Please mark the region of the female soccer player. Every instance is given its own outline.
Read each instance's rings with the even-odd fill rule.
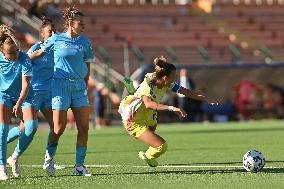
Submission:
[[[213,105],[217,104],[215,101],[209,102],[205,96],[185,88],[174,82],[177,75],[176,68],[173,64],[168,63],[164,57],[154,59],[155,68],[155,72],[146,74],[144,80],[133,95],[129,95],[124,98],[120,104],[119,111],[122,117],[123,124],[130,135],[150,146],[146,152],[140,151],[138,157],[145,161],[149,166],[154,167],[158,166],[157,158],[166,152],[168,146],[165,140],[160,136],[155,133],[157,125],[157,111],[172,111],[183,117],[187,116],[183,110],[179,108],[162,104],[160,102],[166,93],[167,89],[171,89],[173,92],[177,92],[186,96],[194,99],[208,102]]]
[[[55,32],[55,28],[51,20],[46,18],[47,17],[42,17],[42,24],[40,29],[41,33],[40,32],[41,41],[37,43],[30,48],[27,53],[32,61],[33,76],[31,80],[31,83],[34,94],[33,101],[34,106],[37,111],[41,111],[48,122],[50,127],[50,132],[53,133],[53,124],[51,102],[51,83],[53,75],[54,59],[53,52],[47,53],[42,55],[38,57],[37,50],[39,50],[46,40]],[[8,134],[7,143],[9,143],[13,141],[20,136],[24,129],[24,125],[22,121],[19,127],[15,127],[10,130]],[[8,157],[8,164],[12,158]],[[59,168],[59,166],[56,167]]]
[[[20,175],[17,162],[20,156],[30,144],[37,129],[38,123],[35,109],[32,106],[32,100],[28,94],[32,72],[32,66],[28,55],[20,51],[19,50],[19,46],[15,38],[11,29],[4,25],[0,25],[0,30],[0,99],[0,180],[7,180],[8,178],[6,167],[7,140],[7,136],[9,128],[8,123],[9,125],[13,112],[18,117],[20,117],[24,123],[24,131],[20,137],[16,148],[10,159],[9,163],[12,168],[13,175],[18,178]],[[21,112],[22,107],[23,117]]]
[[[39,50],[35,52],[39,54],[44,53],[54,52],[54,60],[55,64],[52,85],[52,105],[53,113],[54,133],[50,136],[45,159],[44,168],[49,175],[53,175],[55,171],[53,159],[55,155],[59,139],[66,127],[67,119],[67,112],[68,108],[71,108],[75,119],[78,132],[77,136],[76,153],[76,162],[73,170],[77,175],[86,176],[91,176],[83,164],[85,159],[87,146],[89,123],[89,103],[87,93],[87,86],[89,75],[90,62],[94,57],[90,40],[86,36],[81,35],[84,29],[83,17],[83,13],[73,7],[69,7],[65,9],[63,17],[64,20],[65,32],[59,34],[55,34],[45,42],[40,51]]]

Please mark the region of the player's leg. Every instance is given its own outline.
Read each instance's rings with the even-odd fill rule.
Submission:
[[[52,109],[53,115],[52,113],[53,121],[53,131],[54,132],[50,133],[48,143],[46,149],[46,153],[44,165],[43,169],[44,168],[49,176],[52,176],[55,172],[54,162],[53,159],[55,155],[57,148],[59,139],[65,130],[67,122],[67,111],[70,106],[71,100],[70,88],[71,88],[68,80],[60,79],[53,79],[52,84]]]
[[[46,94],[45,94],[43,98],[42,99],[41,105],[40,108],[41,111],[47,121],[49,125],[49,129],[50,128],[48,137],[47,142],[46,149],[48,148],[49,140],[51,136],[54,132],[53,114],[52,108],[51,97],[51,92]],[[46,154],[47,155],[48,155],[47,151]]]
[[[153,132],[154,131],[150,129],[146,129],[141,135],[136,138],[149,146],[148,150],[145,153],[141,151],[139,154],[138,154],[141,159],[145,160],[148,165],[154,167],[156,167],[158,164],[156,160],[156,159],[166,152],[168,146],[167,145],[166,141],[161,137]]]
[[[49,138],[49,140],[46,148],[46,152],[44,165],[43,167],[46,171],[49,176],[50,176],[54,175],[55,171],[54,158],[57,148],[59,139],[62,134],[63,134],[66,127],[67,121],[67,111],[63,110],[53,110],[53,126],[54,128],[52,133],[50,133]]]
[[[31,143],[36,132],[38,127],[37,113],[35,109],[31,104],[28,98],[23,105],[22,107],[24,124],[24,129],[19,138],[18,143],[13,153],[7,160],[7,161],[12,168],[13,175],[16,177],[20,177],[20,170],[18,164],[19,157],[21,156]]]
[[[12,115],[12,108],[8,106],[5,105],[0,96],[0,180],[7,180],[8,178],[8,176],[6,166],[7,145],[7,138],[9,127],[8,123],[9,125]]]
[[[53,115],[52,108],[50,107],[46,108],[45,108],[41,110],[42,113],[49,125],[50,130],[49,135],[54,132],[53,117]]]
[[[88,133],[89,129],[89,121],[90,107],[88,98],[87,94],[87,90],[85,86],[85,82],[83,80],[75,83],[74,84],[74,89],[76,89],[72,91],[72,97],[71,108],[74,115],[75,120],[78,132],[77,136],[76,151],[76,161],[75,165],[73,169],[74,173],[81,176],[89,176],[92,174],[89,174],[87,170],[84,166],[84,163],[87,150]]]
[[[89,114],[90,108],[87,106],[84,107],[72,108],[72,112],[73,112],[77,127],[78,132],[77,136],[76,151],[76,163],[74,167],[74,172],[79,175],[84,176],[89,176],[89,174],[85,167],[84,168],[84,164],[87,148],[88,135],[89,125]],[[81,173],[80,170],[84,172]]]
[[[43,106],[43,110],[42,108],[41,111],[43,114],[49,125],[50,129],[50,131],[48,136],[46,148],[48,147],[48,141],[50,137],[54,131],[53,120],[53,111],[52,113],[51,102],[49,106]],[[61,169],[65,168],[65,166],[56,164],[54,164],[55,169]],[[43,165],[43,170],[45,167],[45,165]],[[47,154],[44,155],[47,156]]]
[[[20,136],[24,131],[24,123],[21,121],[19,126],[17,127],[15,127],[9,130],[8,136],[7,139],[7,143],[11,143],[12,142]],[[32,101],[32,104],[34,108],[38,111],[42,105],[44,101],[43,97],[45,96],[42,94],[34,94]]]
[[[21,121],[19,126],[15,127],[14,126],[11,130],[10,128],[7,139],[7,144],[11,143],[12,142],[19,137],[24,130],[24,123]]]

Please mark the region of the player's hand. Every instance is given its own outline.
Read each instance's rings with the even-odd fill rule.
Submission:
[[[13,108],[13,114],[15,114],[15,116],[21,118],[22,116],[21,106],[17,103]]]
[[[179,108],[174,107],[173,110],[175,113],[181,117],[187,117],[187,115],[185,111]]]

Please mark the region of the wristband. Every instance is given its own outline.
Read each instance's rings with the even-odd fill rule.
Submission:
[[[168,110],[171,111],[175,110],[174,109],[174,106],[168,106]]]

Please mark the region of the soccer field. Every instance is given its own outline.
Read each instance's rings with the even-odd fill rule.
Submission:
[[[249,122],[218,124],[160,124],[156,132],[166,139],[169,145],[169,149],[165,155],[158,159],[160,166],[155,168],[147,167],[137,156],[138,150],[146,150],[147,146],[129,136],[121,126],[101,129],[102,130],[90,130],[88,152],[86,159],[86,164],[93,176],[89,177],[81,177],[73,175],[72,168],[75,157],[75,146],[76,130],[66,130],[60,142],[56,157],[56,162],[67,165],[67,169],[57,170],[55,177],[47,177],[45,171],[41,168],[44,157],[44,149],[47,138],[47,132],[41,131],[37,133],[31,146],[20,159],[22,177],[18,179],[13,178],[9,167],[10,180],[0,183],[0,188],[115,188],[235,188],[284,188],[284,121],[262,121],[260,122]],[[245,152],[252,149],[262,151],[266,159],[265,169],[258,173],[248,173],[242,167],[242,158]],[[16,143],[8,145],[10,155]]]

